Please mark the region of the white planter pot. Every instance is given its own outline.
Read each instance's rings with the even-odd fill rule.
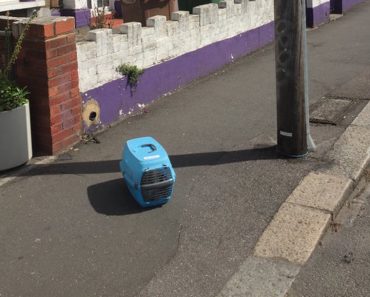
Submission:
[[[31,134],[30,119],[29,104],[27,104],[10,111],[6,111],[0,112],[0,171],[12,168],[26,163],[32,156],[32,149]]]

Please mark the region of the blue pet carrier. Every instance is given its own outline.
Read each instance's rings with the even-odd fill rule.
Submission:
[[[124,148],[122,160],[120,163],[120,168],[125,181],[129,190],[137,202],[143,207],[151,207],[163,204],[169,201],[172,195],[174,183],[176,177],[168,156],[165,150],[156,140],[151,137],[142,137],[127,141]]]

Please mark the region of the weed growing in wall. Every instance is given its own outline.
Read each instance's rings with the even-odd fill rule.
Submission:
[[[128,84],[132,87],[136,87],[139,78],[144,72],[144,70],[137,67],[136,65],[122,64],[116,68],[116,71],[127,77]]]

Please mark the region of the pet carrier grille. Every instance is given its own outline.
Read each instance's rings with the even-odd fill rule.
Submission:
[[[141,184],[142,185],[148,185],[157,183],[169,180],[170,179],[172,179],[172,176],[170,168],[166,166],[165,166],[162,168],[145,171],[142,177]]]
[[[142,177],[141,184],[142,194],[145,201],[151,201],[153,200],[167,198],[171,196],[173,185],[173,180],[170,168],[166,166],[165,167],[157,169],[145,171]]]

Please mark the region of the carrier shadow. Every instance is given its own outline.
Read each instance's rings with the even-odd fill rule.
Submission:
[[[97,213],[104,214],[109,216],[126,215],[135,213],[139,213],[145,210],[138,205],[128,190],[124,181],[121,177],[120,179],[116,179],[92,185],[87,188],[87,193],[90,203],[94,209]]]

